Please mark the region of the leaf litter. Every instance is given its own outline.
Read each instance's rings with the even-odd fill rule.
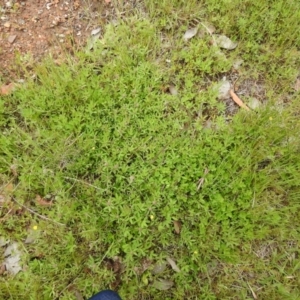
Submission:
[[[151,272],[154,276],[155,275],[162,273],[166,270],[167,266],[166,262],[165,261],[160,263],[155,264]]]
[[[44,198],[39,195],[36,195],[36,203],[41,206],[45,206],[48,207],[53,205],[53,202],[51,198],[50,201],[48,201]]]
[[[196,26],[195,28],[191,28],[186,31],[183,37],[184,41],[187,41],[192,38],[197,34],[198,30],[198,29]]]
[[[299,91],[300,89],[300,78],[297,78],[295,83],[294,88],[295,91]]]
[[[173,259],[169,257],[167,257],[166,261],[167,259],[167,261],[175,272],[179,273],[180,271],[179,267],[177,265]]]
[[[176,96],[178,95],[178,92],[176,86],[172,84],[170,84],[169,87],[169,91],[171,95]]]
[[[214,35],[215,39],[216,42],[219,47],[228,50],[232,50],[236,48],[238,44],[238,43],[233,42],[231,39],[224,35]]]
[[[173,221],[174,229],[176,234],[180,234],[181,230],[182,224],[180,221],[176,220]]]
[[[19,244],[16,242],[12,242],[6,249],[4,253],[4,258],[5,256],[4,263],[5,267],[7,272],[11,274],[11,275],[15,275],[19,273],[22,269],[22,268],[20,263],[22,254],[20,250],[19,249]]]
[[[164,291],[170,289],[174,284],[174,282],[170,280],[164,279],[158,279],[153,282],[153,287],[159,290]]]

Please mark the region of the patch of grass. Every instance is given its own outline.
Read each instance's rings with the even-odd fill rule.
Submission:
[[[281,81],[291,83],[298,59],[293,56],[299,49],[298,36],[290,34],[292,41],[283,61],[274,52],[256,57],[265,49],[284,49],[285,23],[291,17],[292,6],[275,4],[269,8],[268,15],[275,15],[267,25],[257,19],[263,7],[259,3],[248,9],[245,4],[240,8],[244,21],[236,22],[235,1],[228,4],[210,1],[204,6],[192,1],[187,4],[182,1],[147,1],[148,19],[131,17],[115,26],[109,25],[102,40],[95,44],[93,51],[83,51],[59,66],[48,60],[36,68],[36,76],[10,95],[0,99],[1,148],[0,163],[2,192],[6,200],[2,205],[0,235],[22,244],[24,270],[14,277],[6,275],[0,279],[0,294],[2,299],[74,299],[76,291],[87,297],[103,288],[117,288],[125,299],[227,299],[232,298],[251,299],[253,291],[261,299],[296,299],[299,295],[299,194],[299,93],[291,94],[292,101],[282,107],[277,104],[286,94]],[[218,100],[212,83],[225,75],[230,76],[232,61],[240,55],[247,61],[240,76],[266,76],[266,88],[275,87],[267,104],[255,112],[240,112],[229,120],[225,112],[225,104]],[[209,37],[196,38],[184,44],[182,36],[190,22],[205,15],[210,22],[220,19],[217,30],[241,42],[237,50],[221,55],[209,43]],[[161,264],[167,257],[172,257],[182,272],[176,273],[169,267],[156,275],[151,271],[157,263]],[[175,286],[165,291],[157,291],[152,284],[161,279],[172,281]],[[23,244],[33,226],[38,228],[37,238],[33,243]],[[171,83],[177,85],[178,96],[165,92]],[[36,195],[52,201],[48,207],[36,200]],[[244,22],[252,25],[250,34],[244,33]],[[284,20],[275,30],[277,15]],[[250,51],[241,54],[243,47],[252,44]],[[175,233],[174,222],[182,228]],[[275,75],[285,68],[290,71]],[[8,183],[12,183],[14,188],[7,189]],[[295,17],[292,24],[300,24]],[[278,15],[279,7],[285,10]]]

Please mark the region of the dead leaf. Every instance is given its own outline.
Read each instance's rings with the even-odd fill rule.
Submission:
[[[4,273],[6,270],[5,265],[4,264],[0,266],[0,275],[4,274]]]
[[[185,33],[183,37],[184,40],[187,41],[192,38],[197,34],[198,30],[198,28],[196,27],[194,28],[188,29]]]
[[[115,273],[119,273],[123,271],[124,267],[122,263],[121,257],[117,256],[114,256],[113,259],[113,272]]]
[[[15,88],[15,84],[14,83],[10,83],[6,85],[2,85],[0,89],[0,95],[7,95],[11,93],[14,89]]]
[[[78,0],[75,0],[73,6],[76,11],[80,6],[80,4]]]
[[[106,4],[109,4],[111,1],[112,0],[104,0]]]
[[[11,183],[9,183],[4,187],[4,191],[10,193],[14,191],[14,187],[13,183],[9,182]]]
[[[161,279],[159,280],[155,280],[153,283],[153,287],[159,290],[163,290],[162,291],[170,289],[174,284],[174,282],[169,280]]]
[[[20,264],[21,257],[21,253],[18,248],[20,248],[19,247],[18,243],[14,242],[13,243],[9,245],[5,251],[4,256],[5,258],[4,263],[7,271],[13,275],[15,275],[21,271],[22,269],[21,265]]]
[[[174,271],[179,273],[180,271],[179,267],[177,266],[174,260],[169,257],[166,258],[168,259],[166,259],[171,266]]]
[[[16,164],[12,164],[10,167],[10,170],[15,178],[16,177],[18,176],[18,172],[17,165]]]
[[[182,225],[180,221],[176,220],[174,222],[173,220],[174,228],[175,232],[178,234],[180,234]]]
[[[166,268],[167,267],[166,262],[163,262],[155,264],[151,272],[152,272],[153,275],[156,275],[164,272]]]
[[[91,35],[94,36],[99,34],[101,30],[101,29],[102,28],[99,27],[95,28],[95,29],[91,31]]]
[[[294,88],[297,92],[298,91],[300,90],[300,79],[299,77],[296,81],[295,86],[294,84]]]
[[[53,202],[52,201],[48,201],[40,196],[41,195],[36,195],[36,203],[40,205],[41,206],[52,206],[53,204]]]
[[[14,189],[14,185],[12,183],[8,183],[3,189],[3,193],[1,194],[0,195],[0,205],[4,204],[5,202],[9,202],[11,199],[10,195],[11,195]]]
[[[235,43],[232,41],[227,36],[223,35],[213,35],[215,36],[215,40],[218,46],[221,48],[228,50],[232,50],[236,48],[238,44],[239,43]]]
[[[174,96],[177,96],[178,94],[178,92],[175,85],[171,84],[170,83],[169,90],[170,94]]]
[[[152,261],[150,259],[144,258],[142,261],[140,266],[138,267],[134,267],[134,271],[139,275],[142,275],[145,271],[149,269],[149,267],[152,265]]]
[[[15,275],[21,271],[22,269],[22,268],[19,263],[20,261],[20,257],[18,256],[8,256],[4,261],[5,266],[7,271],[13,275]]]

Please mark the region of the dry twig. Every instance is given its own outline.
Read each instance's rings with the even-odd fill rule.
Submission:
[[[71,180],[76,182],[81,183],[90,187],[94,188],[98,190],[103,191],[103,189],[89,183],[85,181],[78,179],[70,177],[64,176],[65,179]]]
[[[31,213],[37,216],[42,219],[52,222],[61,226],[65,226],[65,224],[61,223],[46,217],[46,216],[40,214],[31,209],[20,203],[16,200],[17,199],[12,198],[15,203],[16,203]]]
[[[250,111],[250,108],[245,104],[244,103],[236,94],[232,88],[230,91],[230,95],[234,102],[240,106],[241,107],[247,110],[248,111]]]

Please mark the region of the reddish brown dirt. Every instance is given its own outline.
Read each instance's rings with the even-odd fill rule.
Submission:
[[[108,0],[20,0],[2,0],[0,3],[0,77],[7,79],[15,77],[16,73],[16,58],[19,57],[19,61],[25,65],[34,63],[38,61],[47,54],[52,54],[54,58],[59,57],[61,52],[66,51],[72,52],[74,48],[84,46],[93,29],[102,28],[105,23],[113,18],[114,10],[112,3]]]

